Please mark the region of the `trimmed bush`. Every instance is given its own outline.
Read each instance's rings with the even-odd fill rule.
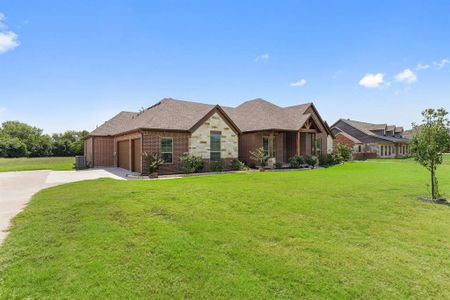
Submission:
[[[248,168],[245,164],[245,163],[240,161],[237,159],[233,159],[230,165],[231,169],[236,171],[241,170],[247,170]]]
[[[181,159],[183,172],[187,174],[200,172],[203,168],[204,164],[203,160],[201,157],[192,155],[185,154],[179,159]]]
[[[310,155],[307,155],[305,158],[305,163],[312,167],[313,169],[317,163],[317,159],[314,157]]]
[[[225,168],[225,161],[223,159],[219,159],[221,160],[211,162],[211,167],[212,171],[217,172],[223,172]]]
[[[305,162],[304,158],[301,156],[294,156],[289,159],[289,163],[291,168],[300,168]]]
[[[336,152],[344,161],[348,161],[351,159],[352,155],[352,148],[351,148],[348,146],[343,144],[339,144],[337,147]]]

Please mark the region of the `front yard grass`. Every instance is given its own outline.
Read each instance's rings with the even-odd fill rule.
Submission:
[[[320,170],[291,172],[242,173],[153,181],[119,181],[104,179],[68,184],[45,190],[36,195],[27,208],[15,219],[12,231],[0,249],[0,297],[4,299],[19,298],[96,299],[171,298],[229,298],[233,299],[302,298],[360,298],[364,299],[433,298],[450,299],[450,207],[417,201],[415,196],[428,194],[428,173],[411,160],[376,160],[365,162],[357,162]],[[439,171],[441,193],[450,196],[450,166],[448,158]]]
[[[38,157],[34,158],[0,158],[0,172],[15,171],[43,170],[70,170],[74,169],[74,157]]]

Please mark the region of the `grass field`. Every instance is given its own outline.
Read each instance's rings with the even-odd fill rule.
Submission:
[[[321,170],[233,174],[155,181],[117,181],[106,179],[73,183],[48,189],[37,194],[27,208],[15,219],[12,231],[0,249],[0,298],[115,299],[154,298],[230,298],[234,299],[301,298],[359,298],[366,299],[431,298],[450,299],[450,207],[417,201],[415,196],[428,194],[428,173],[411,160],[375,160],[367,162],[356,162]],[[442,193],[450,196],[450,162],[449,158],[439,172]]]
[[[36,158],[0,158],[0,172],[15,171],[40,170],[70,170],[74,169],[74,157],[40,157]]]

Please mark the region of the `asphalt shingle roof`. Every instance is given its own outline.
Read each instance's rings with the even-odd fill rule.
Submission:
[[[227,107],[222,107],[228,115],[236,124],[242,132],[250,131],[269,130],[290,130],[294,131],[300,129],[310,116],[306,111],[311,104],[310,103],[287,107],[280,107],[263,99],[253,99],[245,102],[235,108]]]
[[[179,130],[188,131],[213,109],[217,107],[221,108],[242,132],[248,131],[271,130],[290,130],[295,131],[301,128],[311,115],[305,111],[313,104],[310,103],[286,107],[280,107],[262,99],[256,99],[245,102],[234,108],[188,101],[166,98],[142,112],[121,112],[90,133],[95,136],[114,135],[138,129],[148,129]]]
[[[404,138],[400,138],[391,136],[386,136],[377,134],[372,131],[382,130],[388,126],[385,124],[375,124],[364,122],[347,119],[341,119],[341,121],[342,121],[353,127],[366,134],[367,135],[375,137],[386,140],[392,142],[408,142],[409,140]]]

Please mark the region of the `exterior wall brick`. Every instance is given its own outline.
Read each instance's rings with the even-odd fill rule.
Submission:
[[[353,149],[355,142],[350,139],[339,133],[335,135],[335,139],[333,141],[333,149],[336,150],[338,145],[341,144],[343,144]]]
[[[159,168],[159,174],[176,174],[182,172],[182,167],[180,158],[184,154],[189,152],[189,140],[190,134],[189,132],[173,131],[158,131],[144,130],[142,133],[142,153],[160,153],[161,151],[160,139],[163,137],[171,137],[173,140],[172,148],[173,152],[172,159],[172,163],[167,163],[163,165]],[[143,174],[147,174],[146,167],[144,161],[142,171],[143,169]]]

